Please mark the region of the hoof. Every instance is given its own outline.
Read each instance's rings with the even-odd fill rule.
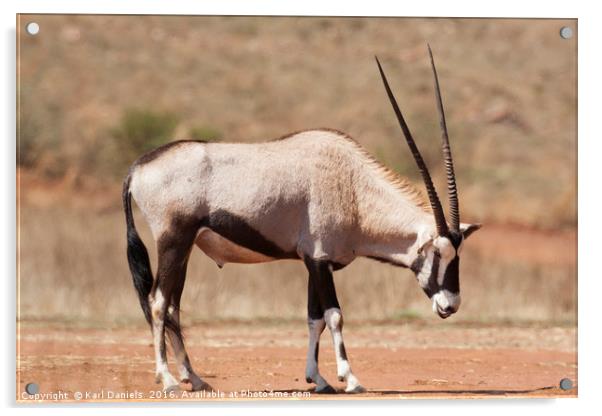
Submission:
[[[317,388],[316,386],[315,393],[318,394],[335,394],[337,393],[335,389],[331,386],[328,384],[321,388]]]
[[[192,391],[205,391],[209,392],[214,391],[213,387],[209,384],[208,383],[203,381],[204,382],[193,384],[192,387]]]
[[[173,392],[177,392],[181,391],[181,389],[179,385],[177,384],[173,385],[172,385],[164,387],[164,392],[168,393]]]
[[[352,388],[347,388],[345,391],[346,393],[351,394],[365,393],[367,390],[362,386],[359,384]]]
[[[191,386],[191,391],[212,391],[214,390],[211,385],[210,385],[201,379],[197,376],[192,378],[186,377],[181,379],[181,383],[190,384]]]

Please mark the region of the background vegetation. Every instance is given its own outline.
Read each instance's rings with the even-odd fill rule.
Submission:
[[[475,320],[576,321],[576,39],[564,40],[558,36],[561,25],[577,26],[575,21],[543,20],[189,17],[44,15],[30,17],[40,24],[40,34],[34,37],[19,33],[19,111],[20,317],[30,319],[58,317],[95,322],[141,322],[125,259],[124,227],[120,203],[120,182],[131,162],[143,152],[165,142],[180,138],[253,142],[272,139],[290,131],[315,127],[333,127],[349,133],[385,164],[418,182],[418,177],[383,90],[373,58],[376,53],[382,61],[416,139],[441,189],[445,189],[439,145],[439,132],[426,44],[428,40],[433,48],[441,80],[461,196],[463,219],[483,222],[486,226],[468,243],[462,265],[463,311],[454,319]],[[301,264],[286,262],[254,266],[228,265],[221,271],[198,251],[193,254],[184,300],[185,319],[281,317],[304,318],[306,275]],[[409,272],[368,261],[359,261],[337,274],[337,285],[346,315],[364,319],[414,318],[431,315],[429,306]],[[138,222],[152,252],[152,241],[142,221]]]

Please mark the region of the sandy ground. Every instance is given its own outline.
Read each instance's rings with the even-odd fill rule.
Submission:
[[[576,329],[571,327],[520,326],[418,322],[413,323],[349,324],[345,327],[345,340],[352,369],[368,392],[360,395],[343,394],[344,384],[336,381],[336,364],[329,334],[323,334],[320,353],[320,372],[340,393],[333,395],[313,394],[313,385],[306,384],[304,374],[307,338],[304,323],[224,323],[194,326],[186,329],[186,338],[193,365],[201,377],[214,388],[214,392],[189,393],[190,385],[182,384],[183,391],[170,396],[160,393],[160,386],[154,383],[154,366],[150,332],[146,328],[79,329],[36,322],[26,322],[19,325],[17,380],[17,402],[28,402],[43,398],[62,401],[85,400],[103,401],[118,400],[240,400],[272,398],[285,399],[375,399],[497,397],[575,397],[577,393]],[[39,384],[39,396],[31,397],[24,393],[26,384],[32,382]],[[571,379],[575,387],[565,392],[557,387],[562,377]]]

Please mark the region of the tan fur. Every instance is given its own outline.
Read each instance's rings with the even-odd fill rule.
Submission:
[[[232,242],[207,228],[203,228],[199,233],[195,241],[196,245],[209,257],[217,263],[220,267],[227,263],[247,263],[245,264],[268,262],[275,260],[275,259],[240,246]]]
[[[353,138],[347,134],[338,130],[329,128],[320,128],[319,131],[326,131],[335,133],[336,135],[345,139],[352,143],[360,154],[366,158],[366,162],[377,172],[394,187],[398,189],[402,195],[412,201],[426,212],[432,213],[432,209],[429,203],[421,192],[411,183],[406,179],[402,177],[396,172],[381,163]]]
[[[440,277],[456,253],[447,237],[437,235],[432,212],[420,193],[406,181],[380,163],[348,135],[334,130],[321,129],[298,132],[274,141],[253,144],[180,142],[167,145],[141,157],[131,169],[126,185],[147,221],[159,248],[159,270],[162,259],[174,262],[155,281],[159,288],[151,302],[157,380],[162,381],[165,389],[176,388],[177,382],[168,371],[164,345],[164,310],[166,303],[161,291],[161,279],[185,278],[176,274],[184,255],[189,255],[193,242],[220,266],[228,262],[243,263],[267,262],[282,258],[299,258],[311,263],[326,262],[330,270],[351,263],[357,256],[365,256],[409,267],[422,249],[426,258],[419,270],[413,268],[422,287],[427,290],[436,248],[441,254]],[[314,353],[325,323],[331,331],[337,359],[337,376],[347,382],[346,393],[365,391],[352,372],[344,350],[342,331],[342,315],[338,306],[324,310],[324,320],[310,320],[310,347],[306,371],[307,378],[325,391],[332,389],[320,375]],[[176,337],[173,341],[181,377],[191,381],[196,391],[205,384],[194,372],[187,358],[182,341]],[[433,299],[433,310],[442,317],[448,316],[444,308],[460,306],[460,296],[440,289]],[[167,301],[171,301],[172,293],[166,292]]]
[[[321,129],[298,132],[276,141],[251,144],[235,143],[203,143],[184,142],[170,148],[147,163],[136,166],[132,174],[131,191],[157,239],[168,230],[175,215],[202,217],[218,210],[224,210],[239,217],[269,240],[287,252],[297,252],[301,258],[306,255],[319,259],[328,259],[345,265],[359,255],[380,256],[402,262],[419,234],[427,238],[434,235],[433,218],[428,206],[415,188],[381,164],[349,136],[334,130]],[[216,252],[225,249],[223,241],[215,239],[212,248],[205,243],[203,250],[217,256]],[[256,262],[260,257],[243,255],[236,259],[224,254],[221,258],[231,261]]]

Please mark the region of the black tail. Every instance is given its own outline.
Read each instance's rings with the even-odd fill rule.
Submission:
[[[129,190],[131,177],[131,173],[129,173],[124,182],[122,196],[127,228],[127,255],[129,267],[133,278],[133,283],[138,295],[140,304],[147,322],[152,325],[151,312],[148,298],[153,285],[153,277],[148,252],[135,227],[131,203],[131,195]]]

